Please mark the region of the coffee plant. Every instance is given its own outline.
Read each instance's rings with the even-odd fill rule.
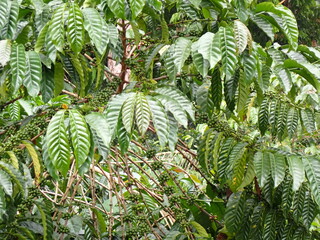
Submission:
[[[23,239],[77,239],[81,240],[104,239],[166,239],[305,240],[320,239],[320,94],[320,49],[308,40],[316,40],[316,26],[308,31],[298,1],[224,0],[85,0],[77,1],[45,0],[0,0],[0,239],[8,240]],[[317,7],[316,1],[307,6]]]

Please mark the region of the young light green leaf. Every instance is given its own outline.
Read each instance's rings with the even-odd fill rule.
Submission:
[[[117,18],[125,19],[125,1],[123,0],[107,0],[108,5],[110,9]],[[135,13],[138,13],[138,9],[139,10],[136,6]],[[141,2],[141,0],[138,1]]]
[[[190,54],[191,50],[191,46],[192,42],[188,39],[184,38],[180,37],[182,38],[178,38],[174,45],[174,54],[173,52],[174,63],[177,69],[178,74],[179,73],[184,65],[185,60],[186,61]]]
[[[234,23],[234,33],[237,47],[238,51],[238,54],[241,54],[246,48],[248,44],[248,39],[253,38],[250,36],[250,32],[244,23],[243,23],[239,20],[235,20]]]
[[[142,10],[146,2],[146,0],[129,0],[130,7],[132,14],[132,19],[134,20],[139,14]]]

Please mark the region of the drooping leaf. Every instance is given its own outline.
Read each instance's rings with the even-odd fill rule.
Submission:
[[[122,113],[122,121],[125,128],[128,133],[132,133],[131,132],[133,125],[135,112],[136,100],[136,94],[134,94],[132,95],[126,99],[127,100],[123,103],[122,110],[121,115]]]
[[[304,166],[301,158],[297,156],[293,155],[287,157],[288,164],[290,173],[293,179],[293,183],[292,187],[293,191],[297,191],[300,187],[302,183],[303,183],[305,179],[305,175]]]
[[[107,119],[103,114],[97,113],[91,113],[87,115],[86,114],[85,118],[91,129],[93,129],[95,134],[101,139],[103,143],[107,150],[109,148],[115,129],[116,125],[112,128],[110,124],[110,121],[107,121],[108,117]]]
[[[220,41],[221,54],[222,70],[226,77],[226,79],[230,79],[234,74],[236,69],[238,58],[237,60],[236,51],[236,45],[235,40],[232,29],[228,27],[220,27],[219,31]]]
[[[0,185],[4,191],[7,195],[12,196],[13,190],[13,188],[10,177],[5,171],[0,170]]]
[[[67,28],[67,39],[71,46],[71,48],[75,54],[78,54],[82,49],[84,40],[84,36],[83,19],[82,13],[79,7],[76,3],[72,2],[70,5]]]
[[[77,168],[79,169],[83,164],[86,160],[90,150],[90,135],[88,127],[86,122],[84,118],[80,112],[76,110],[70,110],[69,112],[70,126],[70,131],[72,143],[73,152],[75,157],[76,163]]]
[[[9,5],[9,1],[5,0],[1,0],[0,3],[0,29],[6,24],[7,20]]]
[[[70,161],[70,148],[68,136],[66,127],[64,122],[65,116],[64,118],[65,111],[60,109],[53,117],[48,125],[46,137],[48,146],[48,150],[49,156],[53,164],[59,172],[61,172],[63,176],[66,176],[69,169]]]
[[[273,28],[272,24],[265,19],[264,20],[263,15],[257,14],[255,15],[253,15],[250,17],[253,22],[264,32],[266,33],[266,34],[271,40],[272,42],[274,39],[274,35]]]
[[[267,182],[269,174],[271,170],[270,158],[268,157],[270,156],[268,152],[257,152],[254,157],[254,165],[257,179],[260,187],[264,187]]]
[[[115,17],[123,19],[125,19],[125,1],[123,0],[107,0],[108,4],[109,7],[115,16]],[[138,6],[136,6],[135,13],[138,13],[139,7],[141,5],[137,4]],[[141,0],[138,1],[141,2]]]
[[[275,188],[279,186],[280,183],[284,180],[286,167],[286,160],[284,156],[280,154],[275,154],[269,153],[269,157],[271,170],[271,174],[274,181],[274,186]]]
[[[248,44],[248,39],[252,38],[250,32],[246,26],[245,24],[238,20],[237,20],[235,21],[234,22],[234,31],[236,43],[238,51],[238,54],[241,54],[246,48]]]
[[[313,133],[315,130],[315,120],[313,114],[311,110],[307,108],[308,109],[301,109],[301,118],[303,125],[309,133]]]
[[[129,0],[130,7],[132,14],[132,19],[135,19],[139,14],[142,10],[146,2],[146,0]]]
[[[288,112],[287,121],[287,131],[290,138],[296,134],[296,130],[298,126],[298,123],[299,117],[297,109],[295,107],[291,107]]]
[[[160,147],[164,148],[168,142],[169,128],[169,123],[167,115],[164,108],[161,104],[161,103],[149,96],[147,96],[148,103],[150,107],[151,116],[153,124],[159,139]],[[175,134],[173,133],[169,132],[171,133],[169,134]]]
[[[42,68],[40,59],[39,55],[36,52],[30,51],[27,52],[26,64],[26,68],[25,77],[23,81],[23,85],[27,88],[29,95],[33,97],[37,96],[40,90],[40,85],[42,78]]]
[[[312,194],[319,207],[320,205],[320,160],[315,157],[304,157],[302,158],[305,171],[306,175],[308,179]]]
[[[41,87],[42,98],[44,102],[48,102],[54,95],[54,71],[45,67],[44,67],[42,72],[42,76]]]
[[[135,121],[141,135],[144,135],[148,128],[150,123],[151,114],[150,112],[150,108],[147,100],[143,93],[137,93],[136,98],[135,118]]]
[[[10,61],[11,70],[12,76],[11,85],[14,93],[16,92],[23,82],[24,77],[25,79],[26,65],[26,56],[24,46],[21,44],[14,44],[12,47]]]
[[[236,192],[238,193],[233,193],[230,197],[227,204],[227,207],[225,215],[225,222],[227,230],[232,234],[234,234],[238,231],[241,224],[240,224],[243,218],[244,212],[245,197],[243,193],[244,192]]]
[[[173,52],[174,63],[176,67],[178,73],[181,72],[182,67],[184,66],[184,62],[186,61],[190,54],[191,50],[191,46],[192,42],[188,39],[184,38],[180,37],[182,38],[178,38],[174,45],[174,54]]]
[[[219,34],[214,34],[210,32],[207,32],[199,38],[199,40],[195,43],[198,48],[198,52],[202,55],[203,59],[207,60],[208,61],[210,65],[210,69],[213,69],[216,65],[221,59],[221,55],[220,42]]]
[[[65,4],[63,4],[57,8],[53,14],[52,17],[49,28],[49,34],[50,38],[57,49],[57,50],[61,52],[63,51],[64,43],[65,23],[66,17],[66,9],[67,5]]]

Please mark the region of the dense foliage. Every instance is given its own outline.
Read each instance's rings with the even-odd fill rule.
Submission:
[[[320,170],[319,129],[320,49],[298,44],[299,33],[295,16],[281,1],[231,0],[86,0],[82,1],[40,0],[0,0],[0,90],[1,94],[0,173],[0,239],[235,239],[239,240],[308,239],[320,239]]]

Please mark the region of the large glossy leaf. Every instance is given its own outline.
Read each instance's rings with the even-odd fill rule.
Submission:
[[[290,138],[296,134],[296,130],[298,126],[298,123],[299,117],[297,109],[295,107],[291,107],[288,112],[287,119],[287,131]]]
[[[42,78],[42,68],[41,61],[39,56],[36,52],[30,51],[27,52],[26,65],[26,72],[25,77],[23,81],[23,84],[27,89],[30,96],[35,97],[37,96],[40,90],[40,85]]]
[[[274,68],[274,72],[277,77],[282,85],[284,89],[285,93],[287,93],[291,90],[292,84],[292,79],[291,74],[289,70],[284,68],[281,66],[277,66]]]
[[[10,4],[6,5],[10,8],[8,8],[8,15],[6,15],[4,16],[8,18],[8,20],[1,30],[1,34],[3,38],[12,39],[13,39],[15,34],[17,30],[17,26],[19,14],[19,5],[18,1],[14,0],[15,1],[10,1],[6,2]],[[1,11],[0,13],[2,13]]]
[[[76,110],[70,110],[69,112],[70,126],[70,131],[72,143],[73,152],[75,157],[76,163],[77,168],[80,168],[86,160],[90,150],[90,135],[88,127],[86,122],[84,118],[80,112]]]
[[[168,141],[169,129],[169,121],[166,113],[164,108],[161,104],[160,102],[149,96],[147,96],[148,103],[150,107],[150,110],[153,124],[159,139],[160,146],[163,148],[165,147]],[[171,133],[169,134],[173,134],[175,133]]]
[[[83,18],[82,13],[79,7],[76,3],[72,2],[70,5],[68,20],[67,29],[67,39],[71,46],[71,49],[77,54],[82,50],[84,39]]]
[[[132,14],[132,19],[135,19],[139,14],[142,10],[146,2],[146,0],[129,0],[130,7]]]
[[[26,65],[26,56],[24,46],[21,44],[16,44],[12,46],[11,56],[10,63],[12,76],[11,83],[13,91],[13,93],[15,93],[21,85],[23,82],[24,77],[25,79]]]
[[[301,157],[295,156],[296,155],[292,155],[287,157],[288,164],[290,173],[293,178],[293,183],[292,187],[293,191],[297,191],[300,187],[303,182],[304,182],[305,178],[305,174],[304,167]]]
[[[122,110],[122,121],[125,128],[128,133],[132,133],[131,132],[133,126],[135,110],[136,102],[136,94],[134,94],[132,95],[126,99],[127,100],[123,103]]]
[[[186,113],[182,108],[180,104],[174,99],[164,95],[158,95],[154,98],[161,102],[161,104],[165,107],[166,111],[168,111],[172,113],[177,122],[184,126],[186,129],[188,121]]]
[[[312,111],[309,109],[301,109],[301,116],[302,122],[304,126],[309,133],[313,133],[315,130],[315,120]]]
[[[180,105],[188,114],[193,121],[195,120],[195,110],[192,104],[185,95],[176,88],[170,87],[162,87],[155,90],[156,92],[169,97],[175,99]]]
[[[191,46],[192,42],[188,39],[184,38],[178,38],[174,45],[174,54],[173,52],[174,63],[177,69],[177,72],[181,72],[182,67],[184,66],[184,62],[186,61],[190,54],[191,50]]]
[[[36,41],[35,47],[34,48],[35,52],[40,52],[43,47],[45,46],[46,38],[47,34],[49,30],[49,24],[50,26],[49,21],[41,30]]]
[[[60,94],[64,87],[64,72],[63,65],[60,63],[56,63],[54,67],[54,96],[58,96]]]
[[[270,156],[268,152],[257,152],[254,157],[254,165],[257,179],[260,187],[264,187],[268,180],[268,177],[270,173],[271,169],[270,159],[269,156]]]
[[[54,115],[49,124],[47,130],[46,138],[48,149],[49,156],[53,164],[59,172],[61,172],[63,176],[66,176],[69,169],[70,161],[70,148],[68,136],[66,127],[64,122],[65,118],[64,116],[65,112],[64,110],[60,110]]]
[[[114,133],[118,122],[119,115],[120,115],[123,104],[126,100],[128,98],[133,95],[135,94],[133,93],[124,93],[115,96],[110,100],[107,106],[106,113],[106,119],[108,119],[108,124],[110,128],[111,137]]]
[[[2,171],[9,175],[11,179],[11,181],[19,190],[23,197],[25,194],[25,190],[27,182],[23,177],[20,171],[13,166],[1,161],[0,162],[0,171]]]
[[[144,94],[142,93],[137,93],[136,98],[135,118],[136,124],[138,128],[141,135],[144,135],[147,130],[149,126],[151,117],[150,108],[147,100]]]
[[[178,129],[178,124],[174,117],[170,115],[168,115],[169,124],[169,128],[168,141],[169,149],[173,152],[175,149],[176,144],[178,140],[178,136],[177,135],[179,128]]]
[[[236,69],[237,64],[236,47],[235,39],[233,33],[232,29],[228,27],[220,27],[219,31],[220,41],[221,54],[222,68],[222,72],[226,75],[226,79],[230,79],[234,74]]]
[[[96,135],[100,138],[107,149],[109,148],[113,135],[116,126],[113,128],[111,128],[110,123],[103,114],[99,113],[92,113],[87,115],[86,114],[85,118],[90,127],[90,128],[94,130]]]
[[[274,35],[273,28],[272,24],[262,17],[264,16],[260,14],[255,14],[257,15],[253,15],[250,17],[253,22],[273,41],[274,39]]]
[[[314,198],[319,207],[320,205],[320,162],[318,158],[314,157],[304,157],[302,158],[305,171],[306,175],[308,179],[311,191]]]
[[[198,50],[200,47],[200,45],[198,41],[196,42],[194,42],[191,47],[192,50],[191,53],[194,64],[200,74],[204,77],[206,77],[208,73],[209,67],[209,61],[204,58],[203,55],[198,52]]]
[[[125,0],[107,0],[109,8],[110,8],[114,15],[118,18],[126,19],[125,18]],[[135,13],[138,13],[139,8],[136,5]],[[141,2],[141,0],[138,1]],[[137,5],[139,5],[138,3]]]
[[[238,231],[241,226],[241,222],[243,218],[244,212],[245,197],[243,193],[241,192],[236,192],[238,193],[233,193],[230,197],[227,204],[227,207],[225,215],[225,221],[226,227],[229,233],[234,234]]]
[[[9,40],[0,40],[0,54],[1,58],[0,61],[0,65],[4,66],[10,61],[11,47],[11,41]]]
[[[49,34],[50,38],[57,49],[61,52],[63,51],[64,43],[65,23],[66,17],[66,9],[67,5],[65,4],[63,4],[54,11],[56,12],[53,13],[49,28]]]
[[[246,48],[248,44],[248,40],[252,38],[251,35],[250,31],[248,29],[245,24],[238,20],[237,20],[235,21],[234,22],[234,32],[237,48],[239,54],[241,54]]]
[[[280,183],[284,180],[286,168],[286,160],[284,156],[279,154],[275,154],[269,153],[269,157],[271,169],[271,174],[274,181],[274,186],[275,188],[279,186]]]
[[[208,61],[210,65],[210,69],[214,68],[219,61],[221,60],[221,56],[220,41],[219,34],[214,34],[210,32],[207,32],[199,38],[199,40],[195,43],[198,48],[198,52],[202,55],[203,59],[207,60]]]
[[[165,54],[165,60],[164,65],[167,73],[170,80],[175,80],[177,72],[177,68],[174,62],[174,45],[171,45],[169,49],[168,48]]]
[[[42,77],[41,88],[42,98],[44,102],[47,102],[53,97],[54,93],[54,71],[50,69],[44,68],[42,73]]]
[[[108,40],[107,26],[105,21],[102,18],[97,10],[92,8],[85,8],[84,10],[83,8],[84,22],[84,26],[89,35],[92,42],[95,46],[101,55],[104,53],[107,46]]]

